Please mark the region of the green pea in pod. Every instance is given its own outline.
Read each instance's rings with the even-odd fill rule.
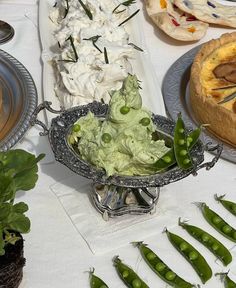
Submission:
[[[134,242],[133,245],[139,248],[139,252],[140,251],[142,256],[145,261],[154,272],[163,280],[170,285],[176,288],[187,288],[196,287],[196,286],[186,281],[180,277],[167,266],[151,249],[147,247],[147,245],[142,242]]]
[[[154,163],[154,167],[156,171],[161,171],[166,169],[176,164],[176,160],[175,151],[173,147],[170,150]],[[201,133],[203,125],[200,126],[188,134],[186,139],[187,143],[188,150],[191,150],[197,142]],[[185,155],[189,152],[186,150],[184,151],[180,152]]]
[[[215,212],[209,208],[206,204],[207,203],[198,203],[198,204],[201,209],[202,213],[204,217],[210,225],[214,228],[220,233],[227,238],[234,242],[236,242],[236,230],[231,226],[220,216]]]
[[[235,216],[236,216],[236,203],[233,202],[228,200],[223,199],[225,196],[225,194],[220,196],[215,195],[215,199],[223,205],[229,212]]]
[[[192,236],[202,244],[216,256],[224,265],[228,265],[232,260],[232,256],[229,250],[219,241],[214,237],[207,232],[198,227],[191,225],[190,225],[185,222],[181,222],[179,218],[179,225],[183,228]]]
[[[179,167],[183,169],[189,169],[193,167],[193,164],[191,156],[189,152],[189,147],[187,140],[186,130],[185,127],[181,114],[179,113],[177,121],[175,126],[174,133],[174,149],[176,161]]]
[[[225,288],[236,288],[236,283],[230,279],[230,277],[228,275],[229,271],[225,273],[218,273],[214,274],[217,276],[219,275],[222,279],[224,282],[224,284]]]
[[[189,243],[185,240],[179,236],[170,232],[166,229],[166,231],[168,238],[172,244],[177,250],[177,251],[181,253],[184,257],[192,266],[195,270],[199,276],[203,284],[205,284],[212,276],[212,271],[210,267],[203,256]]]
[[[107,284],[101,279],[95,275],[94,274],[95,269],[94,268],[90,270],[90,287],[93,288],[109,288]]]
[[[128,266],[123,263],[119,258],[119,256],[115,256],[113,260],[115,268],[116,268],[118,274],[123,281],[126,285],[127,287],[132,288],[149,288],[149,287],[133,270]]]

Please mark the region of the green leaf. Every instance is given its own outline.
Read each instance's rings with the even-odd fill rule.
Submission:
[[[11,213],[8,218],[8,229],[10,229],[16,231],[20,233],[28,233],[30,229],[30,222],[29,218],[22,214],[18,213]]]
[[[23,202],[18,202],[20,203],[16,203],[13,207],[13,212],[17,213],[21,213],[22,214],[26,212],[27,210],[28,212],[28,206],[27,204]]]
[[[12,182],[12,177],[3,175],[0,174],[0,203],[2,203],[11,199],[12,199],[13,196],[15,192],[15,185],[13,181]]]
[[[13,169],[15,173],[16,174],[26,169],[30,169],[32,167],[45,156],[44,154],[40,154],[37,158],[32,154],[24,150],[20,149],[16,149],[14,150],[10,150],[6,152],[0,152],[0,160],[3,164],[5,172],[6,171]]]
[[[8,217],[11,212],[12,206],[10,203],[2,203],[4,204],[0,204],[0,221],[2,221]]]
[[[37,171],[38,173],[38,168],[39,167],[35,166],[34,167],[28,170],[25,170],[15,175],[14,179],[15,187],[16,185],[16,190],[22,190],[27,191],[35,187],[36,181],[37,183],[38,178]]]
[[[13,189],[13,198],[17,190],[22,190],[26,191],[32,189],[35,185],[38,178],[37,173],[38,171],[37,162],[41,160],[45,155],[41,153],[37,158],[32,154],[26,151],[19,149],[15,150],[10,150],[6,152],[0,152],[0,161],[3,167],[0,172],[0,175],[7,177],[11,177],[14,184],[11,188]],[[0,188],[0,194],[7,193],[2,190],[6,190]]]

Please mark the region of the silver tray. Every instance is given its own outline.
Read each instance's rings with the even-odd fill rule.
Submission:
[[[94,184],[91,198],[97,210],[103,214],[103,218],[107,221],[109,217],[119,216],[125,214],[140,214],[152,212],[155,208],[159,194],[159,188],[170,183],[184,178],[191,174],[197,175],[197,170],[204,168],[208,170],[213,167],[218,160],[222,149],[220,145],[211,148],[207,145],[205,145],[199,140],[190,152],[194,163],[194,167],[186,171],[174,166],[164,172],[146,176],[121,176],[119,175],[107,176],[105,170],[99,169],[91,164],[82,160],[67,140],[72,127],[77,120],[91,111],[98,117],[104,118],[108,110],[108,105],[96,102],[86,105],[76,107],[63,111],[57,111],[51,108],[51,103],[46,101],[37,107],[31,121],[32,125],[37,124],[43,127],[44,131],[39,135],[48,135],[49,141],[56,160],[63,164],[77,174],[83,176],[92,180]],[[153,114],[152,118],[157,128],[158,135],[169,144],[172,143],[175,121],[162,116]],[[53,119],[49,128],[43,123],[37,119],[38,112],[46,108],[49,112],[61,114]],[[216,156],[209,162],[203,163],[204,159],[204,149],[217,150]],[[188,133],[192,130],[188,128]]]
[[[37,91],[33,80],[30,74],[24,66],[16,59],[4,51],[0,49],[0,84],[3,94],[3,108],[0,112],[0,151],[6,151],[16,144],[23,136],[30,126],[30,121],[33,113],[37,105]]]
[[[189,91],[188,86],[190,75],[190,69],[194,58],[201,46],[197,46],[189,51],[178,59],[169,69],[166,74],[163,81],[162,90],[164,101],[168,115],[175,121],[179,112],[181,112],[184,120],[187,126],[194,127],[198,126],[199,124],[194,118],[191,108],[189,97]],[[236,163],[236,149],[232,146],[226,143],[223,143],[223,150],[221,154],[221,157],[234,163]],[[201,139],[204,144],[212,142],[213,146],[222,141],[216,137],[207,130],[204,130],[201,135]]]
[[[79,106],[63,111],[55,111],[49,106],[52,104],[46,101],[43,104],[39,105],[32,120],[32,124],[36,123],[44,127],[44,132],[40,135],[48,135],[49,141],[56,160],[60,162],[76,173],[80,175],[93,180],[93,182],[105,185],[113,185],[123,187],[130,187],[134,188],[141,187],[161,187],[170,183],[186,177],[191,174],[196,174],[196,171],[205,167],[209,169],[214,166],[220,155],[222,149],[220,145],[216,145],[212,149],[217,151],[217,155],[211,162],[203,163],[204,159],[204,150],[210,149],[208,145],[205,145],[199,140],[190,152],[193,159],[194,164],[192,168],[187,170],[183,170],[176,166],[172,167],[166,171],[151,175],[145,176],[121,176],[119,175],[107,176],[106,172],[81,159],[68,142],[67,139],[73,125],[79,118],[85,115],[90,111],[98,117],[104,118],[106,116],[108,109],[108,105],[99,102],[95,102],[85,105]],[[163,116],[153,114],[152,119],[157,128],[158,131],[167,142],[167,137],[173,137],[175,123],[174,121]],[[53,113],[58,113],[60,115],[52,119],[51,125],[49,129],[41,122],[37,118],[38,112],[46,108]],[[189,133],[192,129],[188,128]]]

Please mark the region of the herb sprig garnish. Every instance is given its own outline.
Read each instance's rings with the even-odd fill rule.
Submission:
[[[211,89],[215,91],[216,90],[223,90],[227,89],[234,88],[236,87],[236,85],[231,85],[229,86],[225,86],[217,88],[216,88]]]
[[[101,53],[103,53],[101,49],[96,45],[97,40],[101,37],[103,36],[100,35],[95,35],[97,36],[93,36],[89,38],[83,38],[83,40],[87,40],[92,41],[93,46]]]
[[[109,64],[109,61],[106,47],[104,47],[104,53],[105,63],[108,64]]]
[[[71,58],[69,59],[65,59],[59,60],[57,61],[70,62],[76,63],[77,62],[79,57],[78,56],[74,43],[74,40],[72,36],[70,35],[66,40],[66,41],[70,41],[70,45],[71,44],[75,59]]]
[[[90,20],[93,20],[93,16],[91,12],[87,6],[88,5],[86,5],[81,1],[83,0],[78,0],[85,12],[87,16],[88,16]]]
[[[136,0],[127,0],[121,3],[113,9],[112,13],[115,13],[115,12],[119,7],[123,5],[124,6],[128,7],[133,4],[134,4]],[[120,13],[126,10],[124,8],[124,10],[116,12],[117,13]]]
[[[217,102],[217,104],[223,104],[228,102],[234,99],[235,97],[236,99],[236,92],[233,93],[223,98],[221,101]]]
[[[65,19],[69,11],[69,4],[68,0],[65,0],[66,4],[65,13],[63,18]]]
[[[73,62],[77,62],[78,60],[78,55],[76,49],[74,45],[74,40],[72,36],[71,35],[68,37],[69,38],[65,40],[68,41],[69,40],[73,50],[75,58],[75,61]]]
[[[139,8],[138,10],[137,10],[131,15],[118,25],[118,27],[122,25],[128,21],[136,15],[140,10]]]
[[[139,51],[143,52],[145,51],[133,43],[132,44],[131,42],[127,44],[133,47],[133,48]]]

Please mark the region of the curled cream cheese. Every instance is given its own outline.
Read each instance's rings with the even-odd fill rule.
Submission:
[[[66,14],[66,1],[58,1],[56,7],[51,11],[50,18],[56,25],[56,29],[54,34],[55,38],[58,43],[58,48],[54,60],[57,72],[57,78],[55,87],[55,91],[61,105],[66,108],[89,103],[95,101],[100,101],[109,102],[111,90],[117,90],[121,88],[124,79],[132,70],[130,61],[134,56],[134,48],[129,45],[129,35],[126,30],[124,25],[118,25],[128,17],[126,10],[121,13],[112,13],[113,9],[120,3],[116,1],[106,0],[83,0],[83,3],[88,7],[92,14],[93,18],[91,21],[78,0],[68,1],[69,8]],[[97,48],[93,45],[91,37],[99,36],[95,44]],[[74,47],[76,50],[76,54],[69,38],[70,36],[73,41]],[[104,48],[106,48],[107,54],[107,60],[105,57]],[[124,10],[124,5],[117,10]]]

